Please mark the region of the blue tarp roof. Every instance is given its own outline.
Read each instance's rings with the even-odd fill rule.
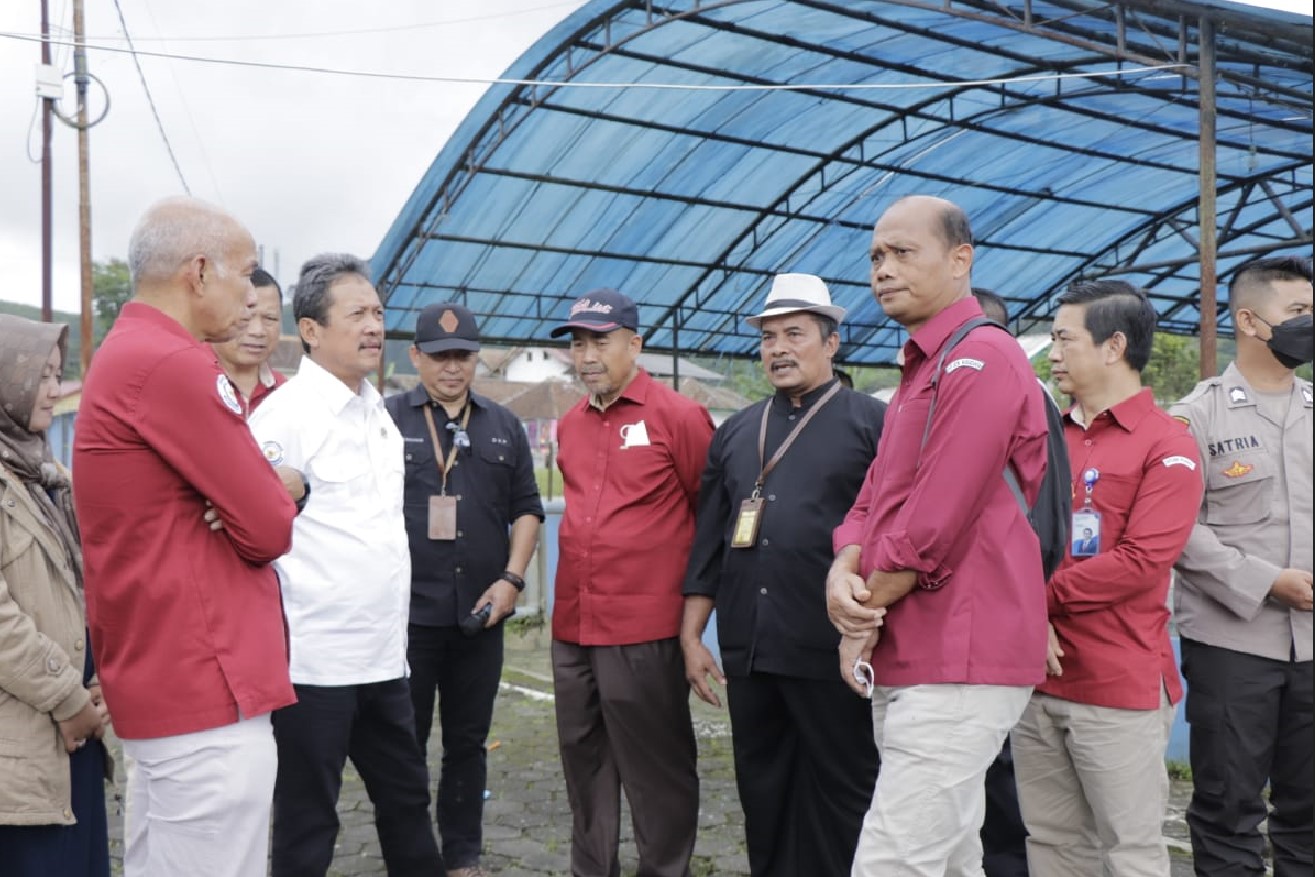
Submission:
[[[1309,252],[1312,226],[1312,18],[1224,2],[979,0],[926,3],[867,0],[594,1],[542,37],[504,75],[508,79],[605,84],[586,88],[537,84],[493,85],[444,146],[379,246],[372,263],[391,335],[409,337],[419,307],[442,300],[462,301],[479,315],[486,342],[544,341],[573,298],[599,286],[617,287],[639,302],[646,347],[742,356],[756,352],[758,338],[741,320],[759,308],[772,274],[789,271],[820,274],[848,312],[840,357],[850,363],[889,363],[905,337],[870,298],[867,250],[873,221],[902,194],[935,194],[960,203],[972,220],[978,249],[973,283],[1001,291],[1021,325],[1049,316],[1054,293],[1074,278],[1116,275],[1149,288],[1166,330],[1189,333],[1199,328],[1200,31],[1211,26],[1217,33],[1218,274],[1224,278],[1240,261],[1271,251]],[[796,90],[689,90],[618,87],[636,83],[709,86],[792,85]],[[825,84],[882,88],[808,88]]]

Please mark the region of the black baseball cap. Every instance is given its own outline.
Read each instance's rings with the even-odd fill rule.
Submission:
[[[462,305],[446,302],[426,306],[420,313],[417,319],[414,336],[414,343],[417,349],[428,354],[454,350],[476,351],[480,349],[478,325],[472,312]]]
[[[567,321],[554,328],[549,335],[554,338],[568,334],[574,327],[600,333],[606,333],[622,328],[637,331],[638,323],[637,308],[633,301],[618,291],[604,288],[592,291],[579,298],[571,305]]]

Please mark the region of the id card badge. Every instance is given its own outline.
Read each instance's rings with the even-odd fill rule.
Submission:
[[[429,499],[428,534],[429,540],[446,541],[455,540],[457,531],[456,521],[457,497],[442,495],[431,495]]]
[[[764,501],[760,496],[742,501],[735,523],[731,545],[732,548],[749,548],[755,546],[761,519]]]
[[[1072,539],[1071,554],[1074,558],[1091,557],[1096,555],[1100,552],[1101,529],[1101,518],[1100,513],[1089,507],[1084,507],[1073,513],[1072,518]]]

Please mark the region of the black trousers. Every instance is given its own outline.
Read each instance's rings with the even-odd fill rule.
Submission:
[[[428,774],[416,738],[408,680],[402,678],[375,683],[341,686],[294,685],[299,702],[272,714],[279,761],[273,801],[272,877],[323,877],[330,866],[339,825],[336,809],[346,758],[350,758],[360,774],[375,809],[376,828],[389,877],[430,877],[441,872],[442,865],[428,814]]]
[[[1190,727],[1190,753],[1194,790],[1187,813],[1196,873],[1208,877],[1263,875],[1263,840],[1258,829],[1267,816],[1275,877],[1311,877],[1315,822],[1315,744],[1312,721],[1312,663],[1274,660],[1182,639],[1182,668],[1188,683],[1185,714]],[[1262,795],[1267,780],[1271,789],[1268,808]]]
[[[469,638],[462,635],[458,627],[432,627],[412,624],[409,628],[408,659],[412,674],[409,681],[415,720],[415,733],[423,754],[427,749],[433,721],[437,693],[442,752],[441,767],[435,798],[435,817],[446,867],[453,870],[479,864],[482,842],[483,793],[487,784],[487,740],[502,669],[503,655],[503,627],[499,625]]]
[[[857,696],[839,679],[825,681],[754,672],[747,676],[728,677],[727,693],[738,789],[744,815],[749,862],[752,877],[848,877],[865,814],[871,803],[879,762],[874,740],[870,702]]]
[[[986,807],[984,820],[980,835],[983,848],[983,866],[986,877],[1028,877],[1026,850],[1027,832],[1021,816],[1013,761],[1009,738],[1006,737],[1002,750],[988,769],[985,780]]]
[[[582,646],[553,640],[552,653],[559,744],[573,823],[570,861],[572,877],[619,877],[620,792],[623,787],[630,805],[639,860],[637,877],[689,877],[689,863],[696,839],[699,799],[696,743],[692,727],[683,655],[676,638],[618,646]]]

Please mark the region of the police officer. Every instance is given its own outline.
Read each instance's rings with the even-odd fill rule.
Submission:
[[[1175,609],[1188,688],[1186,708],[1194,789],[1187,815],[1197,875],[1264,874],[1259,824],[1267,817],[1275,877],[1311,875],[1313,826],[1312,641],[1312,386],[1293,371],[1313,359],[1311,262],[1299,257],[1254,260],[1237,270],[1230,287],[1230,306],[1236,330],[1237,356],[1222,375],[1202,382],[1171,410],[1194,434],[1205,466],[1205,496],[1192,534],[1177,566]],[[1271,790],[1268,809],[1261,794],[1267,782]]]
[[[403,436],[405,467],[404,513],[412,560],[408,656],[416,732],[422,749],[428,745],[437,693],[443,752],[434,810],[448,877],[477,877],[482,840],[483,793],[487,774],[485,746],[502,667],[503,633],[500,622],[512,612],[535,547],[543,511],[534,476],[532,456],[524,428],[513,412],[470,390],[478,361],[479,333],[474,314],[457,303],[441,303],[425,307],[418,316],[410,357],[421,383],[410,392],[388,398],[385,404]]]

